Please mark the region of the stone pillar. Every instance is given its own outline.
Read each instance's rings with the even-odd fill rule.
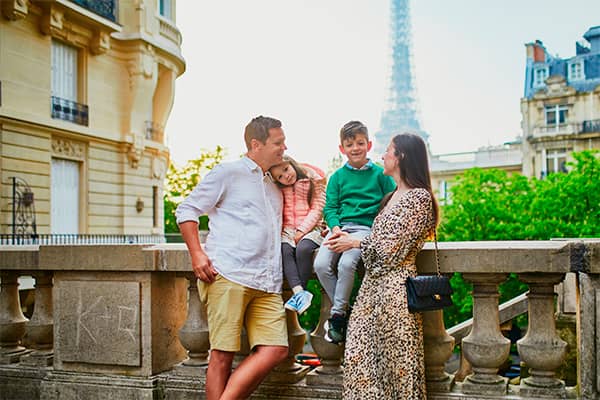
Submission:
[[[306,383],[309,385],[317,385],[333,387],[342,387],[342,369],[341,364],[345,346],[342,344],[334,344],[329,342],[324,339],[325,330],[324,325],[328,318],[331,306],[331,302],[324,290],[321,288],[321,300],[320,317],[318,325],[310,335],[311,344],[316,353],[320,357],[321,365],[306,375]]]
[[[451,357],[454,346],[454,338],[447,333],[444,324],[442,310],[423,312],[424,345],[427,388],[427,392],[450,392],[454,381],[454,376],[445,372],[445,362]]]
[[[21,309],[18,288],[18,275],[14,272],[2,271],[0,274],[0,364],[5,364],[18,362],[23,355],[27,354],[27,350],[20,345],[25,333],[25,325],[28,320],[24,316]]]
[[[521,358],[529,369],[530,376],[521,381],[520,388],[521,395],[527,397],[545,397],[564,398],[566,394],[564,382],[555,377],[555,372],[561,365],[566,354],[567,343],[557,335],[555,324],[554,305],[555,294],[553,286],[563,280],[564,274],[532,274],[520,274],[519,279],[529,285],[528,302],[528,308],[529,318],[527,334],[516,343]]]
[[[22,360],[23,364],[42,367],[46,367],[52,365],[53,359],[53,325],[52,284],[53,277],[52,272],[38,272],[33,275],[35,279],[35,300],[34,311],[30,321],[26,326],[26,335],[34,351]]]
[[[200,300],[195,275],[191,273],[182,275],[188,280],[188,306],[187,317],[185,323],[179,331],[179,338],[182,345],[187,351],[188,359],[183,362],[183,366],[194,367],[200,367],[208,365],[208,351],[210,347],[209,340],[209,333],[207,321],[206,306]]]
[[[306,334],[300,325],[298,319],[298,314],[294,311],[286,310],[286,315],[288,339],[288,357],[270,373],[266,380],[267,382],[288,383],[295,383],[303,379],[311,367],[302,365],[296,362],[295,356],[302,352],[306,339]],[[293,293],[286,283],[283,292],[283,302],[287,301]]]
[[[473,326],[469,335],[462,340],[462,350],[466,358],[471,364],[474,373],[465,378],[462,389],[465,394],[482,394],[503,395],[507,393],[507,378],[502,377],[497,374],[499,368],[506,360],[509,355],[511,341],[503,336],[500,329],[498,303],[499,298],[498,285],[506,279],[507,274],[494,274],[472,273],[463,275],[464,279],[473,283]]]

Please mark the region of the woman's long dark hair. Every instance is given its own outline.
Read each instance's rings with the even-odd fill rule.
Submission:
[[[432,200],[432,208],[434,223],[434,227],[438,225],[439,219],[439,206],[432,190],[428,158],[428,153],[426,145],[424,141],[420,136],[409,133],[403,133],[393,137],[392,141],[395,151],[394,153],[399,162],[400,176],[403,181],[411,188],[421,188],[425,189],[430,193]]]

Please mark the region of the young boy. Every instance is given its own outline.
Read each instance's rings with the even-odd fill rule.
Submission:
[[[339,254],[327,246],[328,239],[338,236],[342,231],[349,233],[353,238],[361,239],[368,235],[383,196],[396,188],[391,177],[383,175],[383,169],[366,157],[373,144],[369,140],[367,127],[359,121],[350,121],[343,126],[340,132],[340,144],[339,149],[347,158],[347,162],[330,177],[326,192],[326,202],[323,212],[325,220],[330,230],[314,261],[314,269],[324,289],[332,302],[330,317],[325,326],[325,339],[334,343],[344,342],[347,322],[348,304],[354,282],[356,267],[360,259],[360,249],[350,249]]]

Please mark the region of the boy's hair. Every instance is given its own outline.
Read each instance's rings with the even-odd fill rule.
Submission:
[[[248,150],[251,150],[251,143],[252,139],[255,139],[264,144],[265,144],[269,135],[269,129],[276,128],[281,128],[282,125],[280,121],[274,118],[266,117],[261,115],[252,119],[245,128],[244,137],[246,145]]]
[[[355,139],[356,135],[361,134],[365,136],[367,140],[369,140],[368,131],[367,127],[363,123],[359,121],[350,121],[343,126],[340,131],[340,143],[343,144],[344,140],[349,139]]]

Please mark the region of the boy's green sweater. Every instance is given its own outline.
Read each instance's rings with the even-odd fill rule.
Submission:
[[[337,226],[341,227],[349,223],[353,223],[370,227],[378,211],[383,196],[395,189],[395,183],[391,177],[383,175],[383,168],[373,163],[370,168],[363,170],[350,169],[346,165],[339,168],[329,179],[326,192],[326,202],[323,212],[326,223],[331,228]]]

